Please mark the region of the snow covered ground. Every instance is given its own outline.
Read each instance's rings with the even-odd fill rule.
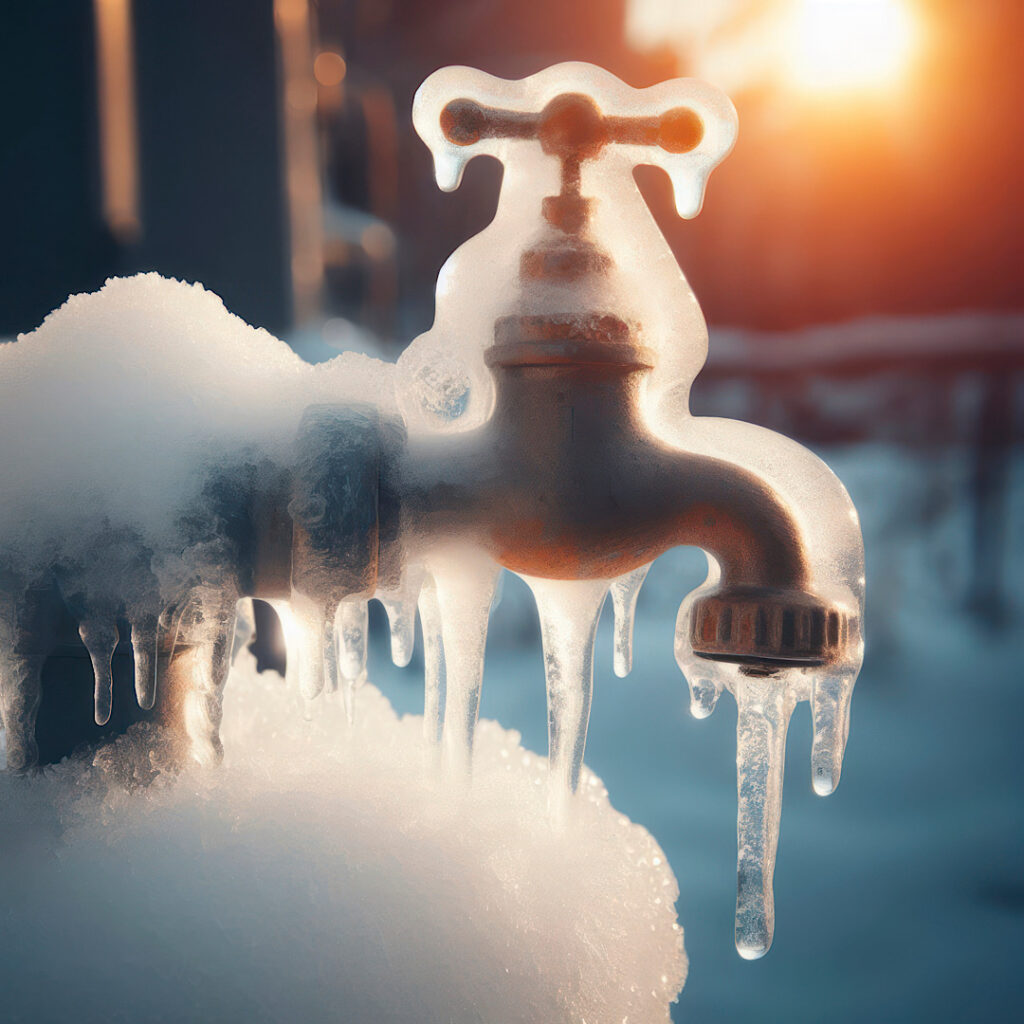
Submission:
[[[655,840],[612,808],[600,780],[585,771],[573,814],[558,828],[547,817],[546,761],[523,750],[515,734],[483,721],[478,731],[474,782],[445,780],[423,740],[422,718],[398,716],[372,684],[360,690],[355,726],[348,726],[342,694],[322,695],[306,717],[301,696],[275,673],[256,674],[254,656],[242,651],[232,673],[224,717],[225,762],[214,770],[194,766],[178,776],[162,774],[162,746],[149,725],[138,725],[94,756],[82,752],[29,778],[0,772],[0,902],[4,939],[0,961],[0,1020],[14,1024],[217,1021],[377,1024],[533,1024],[551,1021],[631,1021],[635,1024],[668,1024],[668,1004],[682,986],[687,966],[675,910],[676,882]]]

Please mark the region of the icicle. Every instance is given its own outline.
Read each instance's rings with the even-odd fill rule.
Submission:
[[[339,667],[341,675],[347,679],[356,679],[366,667],[366,652],[368,625],[368,605],[366,601],[357,599],[342,601],[338,606],[336,619],[339,629]]]
[[[417,602],[417,594],[404,595],[400,601],[389,598],[380,598],[388,616],[390,629],[392,662],[399,667],[404,667],[408,665],[412,657],[415,639],[415,621]]]
[[[289,663],[297,655],[297,670],[295,674],[300,694],[307,701],[313,700],[322,692],[325,682],[325,648],[333,642],[334,630],[332,621],[321,602],[293,592],[291,603],[292,619],[292,632],[288,652]]]
[[[337,648],[338,674],[342,682],[346,712],[349,722],[354,722],[355,691],[365,680],[366,674],[368,623],[368,603],[361,599],[344,600],[339,604],[335,619],[335,632]]]
[[[468,775],[471,767],[473,739],[478,715],[488,623],[499,567],[483,554],[469,550],[439,552],[429,563],[428,569],[434,578],[444,651],[446,693],[443,738],[443,756],[448,769],[455,775]]]
[[[112,670],[112,657],[119,639],[116,623],[112,620],[91,619],[80,622],[79,633],[91,660],[94,677],[94,719],[97,725],[102,726],[108,722],[111,714],[113,693]]]
[[[239,600],[236,606],[235,626],[230,655],[230,661],[233,665],[236,658],[241,651],[250,644],[254,636],[256,628],[255,623],[255,615],[253,599],[248,597]]]
[[[281,627],[285,650],[285,676],[286,684],[289,688],[298,689],[299,685],[299,666],[301,658],[300,647],[300,637],[296,619],[289,602],[281,599],[266,601],[274,610],[278,617]]]
[[[583,762],[592,695],[593,653],[598,621],[608,590],[608,581],[572,581],[548,580],[524,577],[534,594],[540,618],[547,684],[550,788],[552,809],[556,816],[563,814],[567,796],[576,791]]]
[[[408,665],[412,657],[415,641],[415,622],[418,599],[423,580],[423,569],[418,567],[411,567],[405,571],[398,590],[381,592],[377,595],[388,615],[391,638],[391,653],[394,664],[400,668]]]
[[[737,950],[744,959],[755,959],[764,955],[771,946],[774,927],[774,910],[772,884],[780,821],[787,727],[795,704],[795,696],[778,677],[749,677],[739,676],[734,689],[738,709],[737,732],[737,781],[738,803],[737,830],[737,895],[735,937]]]
[[[162,692],[163,682],[173,656],[173,652],[176,642],[181,620],[181,605],[171,605],[163,609],[157,620],[155,645],[156,657],[153,679],[154,698]]]
[[[651,566],[647,564],[612,581],[610,588],[615,618],[615,631],[613,664],[615,673],[620,679],[628,675],[632,668],[634,622],[638,595]]]
[[[713,663],[694,655],[690,638],[690,610],[696,591],[681,603],[677,616],[674,639],[674,653],[677,664],[687,680],[691,698],[690,713],[695,719],[704,719],[712,714],[723,691],[722,670]]]
[[[336,622],[328,624],[328,630],[324,650],[324,685],[327,693],[337,693],[341,686],[341,678],[339,664],[338,639],[338,632]]]
[[[712,678],[699,677],[692,680],[688,679],[691,697],[690,712],[694,718],[703,719],[709,716],[714,710],[722,691],[721,685]]]
[[[811,759],[813,788],[818,795],[826,796],[832,793],[839,783],[844,753],[849,731],[849,711],[856,674],[848,672],[833,672],[815,676],[812,687],[811,703],[813,727],[813,738]]]
[[[187,671],[188,687],[184,700],[183,713],[185,728],[190,741],[193,756],[202,765],[217,764],[223,758],[223,747],[220,737],[223,689],[229,671],[234,632],[236,601],[217,593],[215,603],[202,603],[199,617],[193,624],[193,629],[180,636],[182,643],[189,646],[175,652],[175,659],[181,658]]]
[[[135,675],[135,692],[139,707],[144,710],[151,710],[155,704],[157,680],[157,635],[158,625],[156,616],[140,616],[131,621],[131,640],[133,652]]]
[[[441,620],[436,586],[432,577],[428,576],[424,581],[419,597],[418,605],[424,644],[424,736],[429,744],[435,744],[440,740],[441,718],[441,698],[445,683],[445,664],[441,630]]]

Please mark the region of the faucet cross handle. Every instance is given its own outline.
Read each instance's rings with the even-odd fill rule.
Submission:
[[[690,152],[699,144],[704,133],[703,121],[697,111],[685,106],[675,107],[657,116],[606,116],[590,96],[580,93],[563,93],[548,102],[538,114],[486,107],[470,99],[456,99],[449,102],[440,113],[441,130],[448,141],[460,147],[471,146],[485,138],[538,139],[543,151],[561,159],[562,195],[580,193],[580,166],[583,160],[599,157],[604,146],[615,143],[660,147],[668,153]]]
[[[445,192],[458,187],[465,164],[476,155],[493,155],[507,163],[513,156],[523,172],[517,181],[531,181],[528,151],[521,148],[522,141],[537,141],[543,153],[560,161],[562,204],[569,210],[581,190],[581,163],[590,160],[612,160],[629,174],[636,164],[653,164],[666,169],[673,181],[679,213],[688,218],[699,212],[708,173],[730,150],[736,135],[736,114],[729,100],[715,88],[693,79],[677,79],[646,89],[633,89],[614,76],[592,65],[566,62],[519,81],[503,80],[466,67],[446,68],[429,77],[417,93],[412,114],[416,129],[433,152],[438,183]],[[565,230],[577,231],[581,224],[565,223]]]

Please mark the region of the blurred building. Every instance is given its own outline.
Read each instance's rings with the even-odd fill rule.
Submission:
[[[170,4],[147,0],[41,0],[4,6],[0,26],[0,336],[31,329],[70,293],[98,288],[108,276],[146,269],[202,282],[221,294],[228,306],[250,321],[281,331],[291,320],[275,37],[272,0],[184,0]]]
[[[244,317],[278,330],[309,317],[344,315],[401,344],[430,324],[435,273],[452,249],[487,222],[495,209],[500,171],[490,160],[474,161],[458,193],[444,196],[434,186],[428,154],[411,128],[411,101],[417,85],[438,66],[463,62],[506,77],[520,77],[563,59],[593,60],[639,87],[702,66],[699,47],[667,34],[635,50],[626,26],[634,6],[656,7],[668,27],[685,7],[653,0],[437,0],[224,0],[167,4],[152,0],[42,0],[5,9],[0,44],[5,112],[0,140],[3,247],[0,269],[0,333],[27,329],[71,291],[97,287],[106,275],[148,269],[204,281]],[[778,330],[872,314],[931,314],[951,311],[1021,309],[1024,211],[1016,180],[1024,142],[1014,127],[1022,80],[1017,51],[1024,9],[1012,0],[963,5],[907,0],[922,27],[918,46],[899,90],[841,97],[786,92],[772,76],[750,74],[728,83],[741,113],[737,150],[713,176],[704,213],[694,222],[677,221],[663,174],[642,168],[637,177],[713,324]],[[713,45],[740,50],[768,12],[785,4],[722,1]]]

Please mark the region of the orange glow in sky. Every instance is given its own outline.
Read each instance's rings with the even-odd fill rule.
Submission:
[[[788,73],[793,83],[807,89],[841,91],[890,85],[898,80],[907,66],[914,42],[914,24],[902,0],[801,0],[794,9],[789,45],[791,61],[788,65]]]
[[[628,0],[626,30],[631,43],[641,49],[674,46],[683,58],[686,72],[733,91],[757,85],[781,86],[804,95],[841,98],[849,94],[879,92],[900,85],[920,44],[921,25],[913,10],[913,0],[702,0],[686,4],[681,0]]]

